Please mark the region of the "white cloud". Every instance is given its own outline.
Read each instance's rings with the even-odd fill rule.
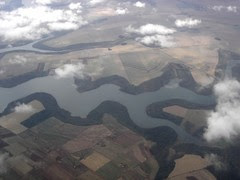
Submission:
[[[235,6],[229,6],[215,5],[217,6],[213,6],[212,9],[215,11],[219,11],[219,12],[223,10],[224,10],[228,12],[232,12],[236,13],[238,8]]]
[[[61,9],[53,9],[49,7],[45,6],[38,6],[34,5],[33,7],[25,7],[19,8],[10,12],[0,11],[0,38],[4,41],[27,40],[31,40],[38,39],[45,35],[55,31],[68,30],[73,30],[77,29],[83,25],[88,24],[82,17],[79,13],[74,10],[69,9],[65,10]]]
[[[177,31],[174,29],[168,28],[164,26],[156,24],[148,24],[141,26],[138,28],[133,28],[132,26],[128,26],[125,30],[129,33],[134,33],[138,35],[137,39],[135,40],[145,45],[151,46],[151,45],[155,46],[166,47],[170,47],[174,46],[173,37],[171,36],[170,35]]]
[[[228,12],[235,12],[236,14],[237,10],[237,7],[235,6],[228,6],[227,9]]]
[[[80,14],[82,8],[81,3],[70,3],[69,5],[69,9],[73,10],[77,10]]]
[[[217,141],[221,139],[228,141],[232,140],[235,137],[240,134],[240,83],[236,80],[225,80],[221,82],[220,82],[214,86],[214,92],[217,99],[217,105],[215,111],[212,111],[209,115],[208,119],[207,120],[207,127],[205,131],[204,136],[207,141]]]
[[[135,4],[134,2],[134,6],[141,8],[144,8],[146,4],[139,1],[138,0]]]
[[[63,31],[70,30],[74,30],[78,29],[79,26],[75,23],[73,22],[53,22],[55,23],[51,23],[47,26],[49,26],[49,30],[54,31]]]
[[[15,107],[13,111],[17,113],[31,113],[37,111],[30,105],[26,104],[22,103],[24,104],[19,104]]]
[[[126,8],[122,9],[124,8],[117,8],[115,12],[115,13],[119,15],[123,15],[128,13],[128,9]]]
[[[37,4],[44,5],[49,5],[57,3],[63,3],[67,1],[65,0],[37,0],[33,1]]]
[[[57,79],[64,78],[70,78],[75,77],[83,79],[84,78],[87,76],[95,77],[101,74],[104,68],[103,69],[103,64],[97,60],[94,60],[90,62],[92,63],[88,63],[84,64],[81,62],[80,62],[73,64],[66,64],[56,69],[55,70],[55,76]]]
[[[201,22],[201,20],[197,19],[187,18],[182,20],[178,19],[175,21],[175,25],[178,27],[186,27],[191,28],[200,24]]]
[[[163,35],[172,34],[177,31],[174,29],[168,28],[164,26],[156,24],[147,24],[142,26],[141,26],[138,28],[133,28],[132,26],[128,26],[126,29],[127,32],[140,34],[141,35],[148,35],[159,34]]]
[[[84,68],[85,68],[84,64],[80,63],[76,64],[66,64],[61,67],[60,67],[56,69],[55,70],[55,74],[57,78],[65,78],[74,77],[76,77],[74,76],[83,78],[84,76]]]
[[[101,3],[105,2],[107,0],[90,0],[89,5],[94,6]]]
[[[171,47],[175,45],[174,41],[173,43],[173,38],[171,36],[157,35],[152,35],[150,36],[146,36],[137,38],[136,40],[140,42],[145,45],[152,46],[150,45],[156,46],[167,47]]]
[[[0,175],[6,173],[7,171],[7,163],[6,162],[9,157],[10,156],[6,153],[2,154],[0,156]]]

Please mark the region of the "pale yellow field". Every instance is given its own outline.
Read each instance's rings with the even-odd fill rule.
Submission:
[[[187,112],[187,109],[180,106],[174,105],[175,106],[170,106],[163,108],[163,111],[177,116],[184,117]]]
[[[16,134],[18,134],[26,130],[27,128],[20,123],[27,119],[34,114],[43,110],[44,110],[44,108],[42,104],[39,101],[35,100],[31,102],[27,105],[31,105],[33,107],[34,111],[30,112],[20,113],[14,112],[5,116],[1,117],[0,120],[0,125],[5,128],[11,131]]]
[[[218,52],[217,52],[219,47],[213,37],[200,35],[197,36],[181,34],[177,34],[175,38],[176,38],[177,46],[172,48],[167,48],[162,51],[166,52],[169,55],[176,59],[180,62],[182,62],[190,67],[191,69],[192,74],[195,80],[200,84],[205,85],[210,83],[213,81],[215,70],[215,68],[218,63]]]
[[[143,154],[139,146],[134,146],[132,149],[134,155],[137,160],[142,163],[148,159],[143,155]]]
[[[163,108],[163,111],[174,115],[179,116],[183,118],[183,120],[181,124],[181,127],[182,125],[184,129],[185,128],[184,125],[186,122],[192,123],[190,124],[194,126],[192,126],[191,129],[189,129],[187,130],[191,132],[189,133],[193,133],[200,128],[207,126],[207,117],[210,111],[208,110],[189,109],[180,106],[174,105],[175,106],[170,106]]]
[[[180,175],[173,177],[167,179],[172,180],[186,180],[188,176],[189,177],[194,177],[200,180],[216,180],[216,177],[207,170],[203,169],[195,171]]]
[[[64,64],[71,63],[75,64],[80,63],[84,60],[86,63],[83,71],[94,79],[114,75],[118,75],[124,77],[134,85],[138,85],[143,82],[159,76],[162,74],[161,70],[170,62],[183,62],[190,66],[195,79],[198,78],[199,82],[207,84],[211,81],[211,74],[214,70],[216,64],[211,63],[211,57],[213,60],[213,52],[205,50],[201,52],[197,52],[199,48],[192,49],[186,48],[171,48],[167,49],[155,48],[154,49],[146,47],[134,41],[129,41],[127,45],[120,45],[113,47],[111,51],[106,48],[99,48],[86,50],[76,51],[64,54],[47,55],[32,53],[10,53],[3,57],[3,61],[0,62],[1,67],[11,70],[7,72],[5,72],[0,76],[3,78],[12,75],[12,76],[21,74],[32,70],[36,68],[39,62],[45,62],[45,69],[53,69],[60,67]],[[27,62],[23,65],[12,64],[11,61],[11,60],[18,56],[25,58]],[[74,35],[68,34],[59,39],[55,39],[51,41],[65,42],[65,40],[61,40],[61,38],[68,39]],[[205,57],[204,53],[208,58],[208,64],[202,63],[202,62]],[[195,60],[189,60],[189,58],[193,58]],[[54,74],[53,70],[50,74]]]
[[[210,165],[209,161],[197,155],[184,155],[182,158],[175,160],[176,164],[174,169],[171,173],[168,178],[171,179],[180,175],[196,171],[201,170],[205,168]]]
[[[106,164],[106,163],[110,162],[110,160],[101,154],[97,152],[95,152],[93,153],[87,157],[85,159],[81,160],[81,164],[82,163],[90,169],[94,171],[98,170],[100,168]]]

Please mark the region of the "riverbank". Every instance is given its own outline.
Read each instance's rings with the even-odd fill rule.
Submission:
[[[144,82],[137,86],[134,85],[129,83],[129,81],[122,77],[117,75],[101,78],[94,81],[90,78],[83,79],[75,78],[75,84],[77,85],[77,89],[80,93],[95,89],[105,84],[113,84],[119,86],[121,91],[125,92],[126,93],[135,95],[147,92],[152,92],[158,90],[163,87],[167,85],[172,86],[168,84],[170,83],[174,80],[179,80],[179,83],[174,84],[176,87],[176,85],[190,90],[196,93],[196,94],[209,95],[212,93],[212,86],[206,87],[208,88],[203,88],[198,84],[196,82],[193,78],[191,73],[188,67],[183,64],[174,63],[170,63],[165,67],[163,68],[163,72],[161,76],[152,79]]]
[[[49,72],[48,70],[46,71],[44,71],[45,64],[43,63],[39,63],[37,68],[34,70],[30,72],[25,73],[21,75],[12,77],[5,79],[1,79],[0,82],[0,87],[7,88],[11,88],[35,78],[48,76]]]

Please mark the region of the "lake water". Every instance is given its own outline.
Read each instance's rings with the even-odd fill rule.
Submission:
[[[96,89],[82,93],[80,93],[77,91],[72,78],[66,79],[57,79],[53,76],[46,76],[48,77],[37,78],[24,83],[12,88],[0,88],[0,100],[1,98],[0,110],[3,111],[9,103],[17,99],[22,98],[31,94],[38,92],[44,92],[52,95],[57,101],[60,107],[70,112],[73,116],[77,116],[86,117],[88,113],[98,106],[101,103],[108,100],[118,102],[123,105],[127,108],[130,116],[134,123],[141,127],[147,128],[151,128],[159,126],[168,126],[174,129],[178,134],[180,138],[186,141],[193,141],[193,138],[184,131],[183,129],[167,120],[162,119],[158,119],[149,117],[146,113],[146,107],[154,102],[163,101],[171,99],[180,99],[199,104],[204,105],[211,105],[215,102],[215,98],[212,96],[205,96],[196,94],[191,91],[181,87],[167,88],[162,88],[157,91],[144,93],[137,95],[133,95],[125,93],[119,90],[119,87],[114,85],[104,85]]]

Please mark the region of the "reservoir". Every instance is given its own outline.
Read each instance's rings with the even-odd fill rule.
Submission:
[[[128,110],[130,117],[136,125],[145,128],[151,128],[161,126],[168,126],[174,129],[178,134],[180,138],[186,141],[193,141],[192,136],[186,133],[182,128],[167,120],[154,118],[149,117],[146,113],[146,107],[155,102],[159,102],[174,99],[179,99],[202,105],[211,105],[215,103],[215,99],[214,96],[207,96],[199,95],[187,89],[180,87],[169,88],[165,87],[153,92],[148,92],[136,95],[127,94],[119,90],[118,86],[107,84],[93,90],[81,93],[79,93],[76,89],[73,78],[58,79],[53,76],[48,76],[46,77],[36,78],[12,88],[0,88],[0,96],[1,102],[0,107],[0,111],[3,111],[10,102],[38,92],[42,92],[50,94],[55,98],[60,107],[70,112],[72,116],[77,116],[86,117],[88,113],[94,109],[103,102],[108,100],[117,102],[125,106]]]

